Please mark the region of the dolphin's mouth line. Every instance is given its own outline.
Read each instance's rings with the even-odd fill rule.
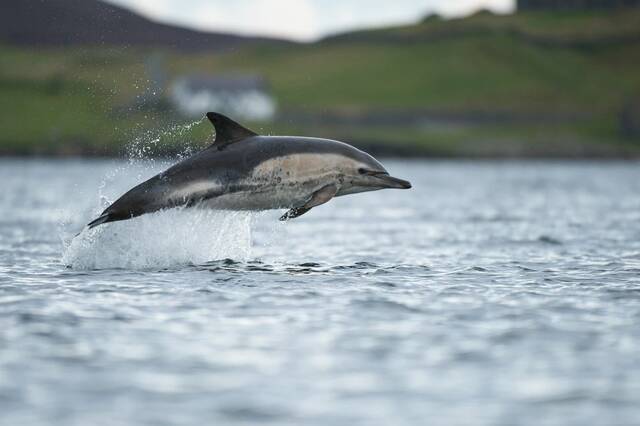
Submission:
[[[406,189],[410,189],[412,186],[410,182],[406,180],[391,176],[390,176],[388,172],[376,171],[369,171],[365,174],[372,177],[376,180],[371,182],[371,186],[374,186],[384,188]]]
[[[409,181],[395,177],[389,175],[389,174],[379,175],[378,177],[385,185],[386,188],[409,189],[413,186],[411,184]]]

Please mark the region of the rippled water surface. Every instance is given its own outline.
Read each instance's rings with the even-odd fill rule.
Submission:
[[[640,425],[640,163],[485,162],[385,162],[392,174],[412,180],[414,190],[390,190],[338,198],[287,224],[276,221],[281,211],[258,214],[174,210],[100,227],[72,239],[80,229],[121,192],[164,165],[108,161],[0,160],[0,422],[4,425],[203,425],[207,424],[416,425],[420,424],[529,425]]]

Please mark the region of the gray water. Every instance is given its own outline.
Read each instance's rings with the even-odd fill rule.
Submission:
[[[412,180],[412,191],[391,190],[341,197],[287,224],[276,221],[281,211],[258,214],[174,210],[97,228],[74,239],[73,235],[121,192],[164,165],[106,161],[0,159],[0,423],[4,425],[234,425],[238,424],[331,425],[640,425],[640,163],[385,161],[392,174]]]

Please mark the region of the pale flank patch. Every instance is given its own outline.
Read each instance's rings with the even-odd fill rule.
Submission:
[[[335,154],[299,153],[274,158],[266,161],[258,165],[254,170],[253,177],[278,175],[284,181],[299,182],[326,177],[353,173],[358,167],[358,163],[351,159],[342,155]]]
[[[171,199],[187,199],[191,196],[195,194],[201,195],[205,193],[213,191],[221,186],[218,183],[210,180],[204,180],[192,182],[175,190],[171,194]]]

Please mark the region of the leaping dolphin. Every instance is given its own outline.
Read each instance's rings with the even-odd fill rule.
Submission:
[[[298,217],[337,196],[390,188],[411,189],[411,182],[390,176],[383,166],[370,155],[345,143],[321,138],[259,135],[219,113],[210,112],[206,115],[215,128],[215,140],[212,145],[131,189],[103,211],[101,215],[86,226],[91,228],[105,223],[129,219],[159,210],[181,206],[199,206],[212,209],[249,210],[290,209],[280,217],[280,221]]]

